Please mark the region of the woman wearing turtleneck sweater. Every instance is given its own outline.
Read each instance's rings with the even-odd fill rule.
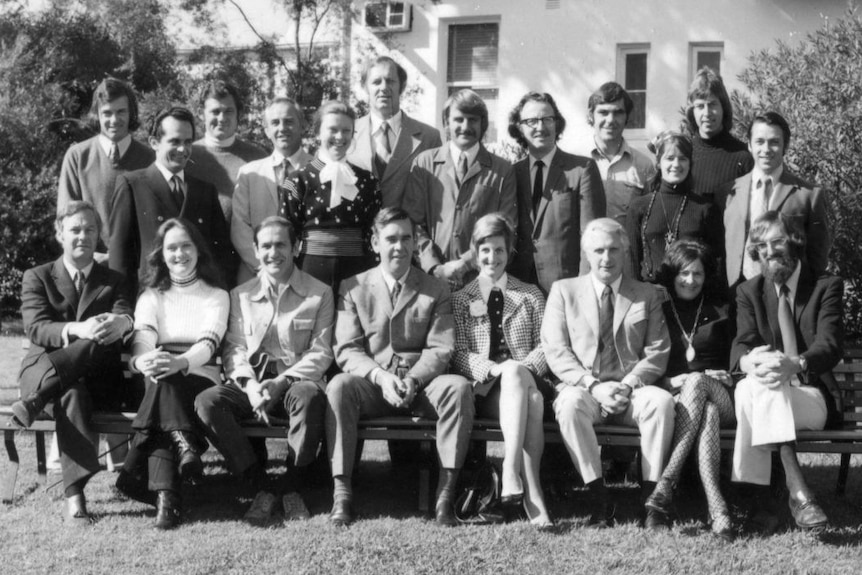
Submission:
[[[733,126],[732,107],[721,77],[710,68],[704,67],[697,74],[689,90],[686,117],[690,129],[693,133],[693,148],[691,176],[692,180],[692,190],[694,194],[711,198],[722,211],[726,202],[726,187],[739,177],[751,171],[754,165],[753,159],[746,145],[729,133]]]
[[[156,527],[166,529],[176,526],[180,519],[179,477],[193,482],[200,478],[202,470],[200,455],[207,447],[195,423],[194,399],[199,392],[221,382],[219,366],[215,362],[214,355],[226,331],[229,311],[229,297],[206,243],[196,227],[183,219],[174,218],[167,221],[159,228],[153,250],[148,257],[148,275],[145,281],[146,287],[137,300],[130,368],[145,377],[144,397],[133,424],[136,434],[117,484],[119,490],[134,499],[157,506]]]
[[[315,158],[291,177],[283,191],[281,215],[291,221],[301,241],[297,263],[302,270],[330,286],[337,296],[340,281],[373,267],[376,261],[369,244],[372,222],[382,203],[378,182],[370,172],[348,163],[344,158],[351,145],[354,129],[355,113],[348,105],[335,101],[323,103],[315,115],[313,129],[319,139],[319,148]]]
[[[675,486],[688,456],[696,444],[698,467],[708,505],[713,533],[724,539],[732,539],[733,533],[728,508],[719,488],[720,445],[719,428],[734,425],[735,418],[730,389],[732,383],[728,370],[731,342],[735,331],[718,278],[720,269],[707,246],[699,241],[679,240],[670,246],[662,263],[658,281],[667,291],[664,313],[671,340],[671,352],[664,383],[676,394],[676,420],[671,455],[656,488],[646,502],[646,506],[656,512],[669,514]]]
[[[633,198],[629,206],[626,218],[626,227],[630,243],[627,271],[630,277],[644,281],[655,282],[667,249],[675,241],[682,238],[699,239],[708,245],[719,256],[723,255],[724,233],[721,212],[710,200],[692,193],[690,173],[692,149],[691,142],[688,137],[677,132],[662,132],[650,145],[650,150],[656,153],[657,171],[650,194]]]

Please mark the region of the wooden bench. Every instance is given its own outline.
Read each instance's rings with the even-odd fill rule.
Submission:
[[[844,359],[833,371],[842,391],[844,403],[843,422],[838,429],[797,432],[797,448],[799,452],[840,453],[841,458],[836,490],[839,495],[844,495],[849,472],[851,454],[862,453],[862,349],[846,351]],[[11,407],[0,407],[0,426],[3,430],[8,463],[3,475],[0,496],[3,502],[12,502],[19,465],[19,457],[15,442],[15,433],[31,433],[35,435],[38,474],[42,482],[46,481],[46,461],[45,434],[54,431],[54,421],[42,418],[27,430],[19,430],[11,424]],[[426,457],[420,459],[431,463],[436,430],[434,421],[406,417],[387,417],[360,421],[358,440],[393,440],[416,441]],[[599,445],[639,446],[640,438],[637,428],[598,424],[595,428]],[[100,433],[131,434],[133,413],[110,413],[100,412],[93,415],[93,430]],[[471,438],[475,441],[503,441],[502,434],[495,420],[480,419],[475,421]],[[283,427],[267,427],[251,421],[243,425],[247,436],[284,439],[286,435]],[[421,510],[427,511],[429,502],[431,465],[427,463],[419,467],[419,505]],[[545,440],[549,443],[562,443],[562,438],[555,422],[546,422],[545,427]],[[733,449],[734,430],[728,429],[721,432],[721,448]]]

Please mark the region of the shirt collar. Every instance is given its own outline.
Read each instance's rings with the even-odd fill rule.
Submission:
[[[537,161],[540,160],[544,163],[544,167],[549,167],[555,155],[558,147],[554,145],[551,151],[542,158],[537,158],[531,155],[529,156],[530,160],[530,167],[531,171],[534,168]]]
[[[777,184],[778,183],[783,172],[783,164],[775,170],[769,175],[764,174],[759,168],[755,167],[752,173],[752,189],[756,190],[760,188],[765,180],[770,179],[772,180],[772,188],[775,189]]]
[[[479,152],[480,144],[477,142],[474,146],[463,152],[463,153],[467,155],[467,160],[468,166],[473,164]],[[450,141],[449,144],[450,154],[455,165],[457,166],[462,152],[463,151],[454,144],[455,143]]]
[[[93,260],[86,266],[80,270],[71,262],[69,262],[64,256],[62,259],[64,266],[69,274],[70,278],[74,281],[76,275],[79,271],[83,273],[85,280],[89,277],[92,271],[94,264]]]
[[[609,162],[617,158],[621,158],[627,154],[631,155],[631,150],[626,140],[623,137],[617,156],[609,157],[602,152],[599,147],[594,138],[593,140],[594,146],[591,151],[591,155],[595,161],[602,159],[609,161]]]
[[[215,138],[209,134],[204,134],[204,140],[205,146],[209,147],[222,148],[227,148],[231,146],[235,143],[236,139],[236,134],[228,138],[220,140]]]
[[[788,294],[791,305],[795,300],[801,269],[801,261],[797,261],[796,267],[791,275],[784,284],[788,287],[789,294]],[[776,290],[776,294],[780,296],[781,284],[774,283],[774,289]]]
[[[408,276],[411,270],[409,267],[408,270],[401,278],[396,279],[387,271],[381,263],[380,268],[384,281],[386,284],[388,291],[391,292],[393,288],[396,281],[401,284],[402,288],[406,282]]]
[[[271,156],[272,166],[281,166],[285,159],[289,160],[293,167],[298,169],[300,162],[300,157],[302,153],[302,147],[300,146],[295,153],[288,157],[286,157],[279,152],[278,150],[274,150]]]
[[[184,182],[184,170],[181,170],[175,174],[169,170],[165,167],[157,160],[155,163],[155,165],[164,178],[170,184],[172,178],[176,175]]]
[[[385,120],[388,124],[394,135],[400,134],[402,123],[402,111],[400,110],[390,118]],[[371,113],[371,133],[374,134],[380,130],[380,127],[384,120],[384,118]]]
[[[121,159],[131,145],[131,135],[127,135],[117,143],[119,152],[119,156]],[[110,157],[110,150],[114,142],[102,134],[99,134],[99,142],[100,146],[106,155]]]
[[[495,287],[499,288],[505,296],[507,285],[507,274],[505,271],[499,279],[495,282],[488,277],[480,274],[477,278],[482,300],[487,304],[491,292]]]
[[[258,276],[261,286],[261,290],[257,297],[265,296],[271,293],[279,297],[288,289],[294,288],[297,281],[297,272],[298,268],[294,267],[286,283],[280,284],[276,282],[262,269],[258,272]]]
[[[590,272],[590,277],[598,300],[601,301],[602,294],[605,288],[606,284],[602,282],[591,273]],[[610,284],[614,298],[619,292],[622,279],[622,275],[621,275]]]

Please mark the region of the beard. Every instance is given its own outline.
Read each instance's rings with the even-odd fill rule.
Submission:
[[[760,263],[761,267],[761,272],[765,279],[773,282],[776,284],[781,285],[785,283],[793,273],[799,260],[787,253],[767,258],[761,257]]]

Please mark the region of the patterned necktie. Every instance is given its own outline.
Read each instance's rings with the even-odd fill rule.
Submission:
[[[292,170],[292,165],[290,161],[285,158],[282,163],[282,175],[280,185],[285,188]]]
[[[118,145],[114,141],[111,146],[109,153],[109,158],[113,166],[116,167],[119,163],[120,157]]]
[[[600,314],[600,335],[599,350],[600,356],[599,369],[595,375],[601,374],[606,377],[619,371],[618,367],[619,363],[615,348],[613,332],[613,320],[614,312],[613,289],[607,284],[602,292]]]
[[[181,181],[178,175],[174,175],[171,179],[171,187],[173,196],[178,209],[181,211],[184,203],[184,199],[185,199]]]
[[[488,301],[488,313],[490,320],[490,337],[489,358],[493,359],[499,354],[504,343],[503,324],[503,315],[504,297],[501,289],[495,286],[491,292]]]
[[[468,170],[468,163],[467,154],[462,152],[459,158],[457,174],[458,182],[459,185],[463,184],[465,178]]]
[[[402,288],[401,282],[396,281],[393,286],[390,295],[391,303],[393,308],[395,307],[400,295]]]
[[[543,172],[544,162],[541,160],[535,161],[536,171],[533,187],[532,199],[533,213],[537,212],[539,204],[543,195]]]
[[[79,270],[76,273],[75,280],[75,284],[76,290],[79,296],[83,293],[85,285],[86,278],[83,272]]]
[[[782,349],[785,355],[792,357],[796,357],[798,352],[795,323],[789,298],[789,289],[787,285],[783,284],[780,289],[778,301],[778,319],[779,327],[782,339]]]
[[[390,133],[391,129],[387,121],[383,121],[378,132],[379,153],[383,157],[384,161],[388,162],[392,152],[390,140]]]

